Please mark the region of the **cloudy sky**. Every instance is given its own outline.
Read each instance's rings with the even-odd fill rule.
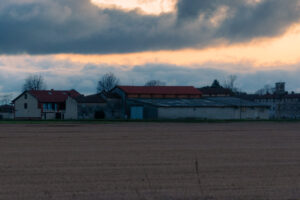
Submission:
[[[300,92],[300,0],[5,0],[0,3],[0,94],[11,93],[15,95],[20,92],[25,78],[31,74],[40,74],[45,78],[48,89],[67,89],[74,88],[85,94],[95,93],[97,81],[104,73],[113,72],[120,78],[122,84],[129,85],[143,85],[147,80],[158,79],[165,82],[169,85],[193,85],[199,87],[209,84],[216,78],[222,83],[228,75],[233,74],[238,75],[237,86],[244,91],[253,92],[267,84],[273,84],[278,81],[286,81],[287,89]]]

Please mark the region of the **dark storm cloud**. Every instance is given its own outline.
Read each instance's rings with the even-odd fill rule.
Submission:
[[[0,54],[17,54],[21,53],[38,54],[65,53],[101,53],[134,52],[148,50],[177,49],[191,47],[202,48],[206,46],[215,44],[218,39],[222,38],[229,42],[237,42],[250,40],[256,37],[279,35],[289,26],[300,19],[299,0],[265,0],[257,4],[246,3],[246,0],[179,0],[177,4],[177,13],[162,14],[158,16],[142,15],[135,11],[129,12],[111,9],[101,9],[93,4],[88,0],[7,0],[0,3]],[[211,21],[222,7],[228,8],[224,19],[216,24]]]
[[[224,7],[228,8],[228,17],[216,28],[214,36],[216,38],[224,38],[230,41],[236,42],[251,39],[256,37],[275,36],[285,31],[287,27],[296,22],[299,22],[300,15],[299,8],[299,0],[261,0],[261,2],[257,3],[253,0],[183,0],[179,0],[177,6],[177,14],[179,21],[195,20],[198,17],[202,15],[206,20],[212,17],[220,7]]]

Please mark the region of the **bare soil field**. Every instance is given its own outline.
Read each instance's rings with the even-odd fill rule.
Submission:
[[[247,122],[243,123],[122,123],[100,124],[63,124],[59,123],[39,124],[0,124],[0,200],[7,200],[69,200],[108,200],[112,199],[165,200],[179,200],[183,199],[200,200],[293,200],[300,199],[300,123],[283,122],[279,123],[271,122]]]

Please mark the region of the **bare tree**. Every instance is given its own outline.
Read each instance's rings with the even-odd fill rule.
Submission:
[[[226,81],[225,79],[224,88],[232,90],[233,92],[239,90],[235,87],[235,83],[237,79],[237,76],[235,75],[229,75],[227,79]]]
[[[46,89],[46,85],[44,80],[42,76],[40,75],[30,75],[28,78],[27,77],[23,86],[23,91],[36,90],[42,90]]]
[[[159,80],[151,80],[147,82],[146,81],[145,86],[165,86],[166,84],[166,83]]]
[[[104,74],[101,78],[98,83],[97,90],[97,92],[101,92],[103,91],[107,92],[115,87],[115,86],[119,84],[119,80],[113,73],[109,72],[109,73]]]

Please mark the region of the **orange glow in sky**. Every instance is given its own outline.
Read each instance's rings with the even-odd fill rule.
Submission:
[[[113,65],[126,66],[132,66],[141,65],[149,63],[160,63],[185,66],[196,67],[199,65],[207,63],[231,63],[235,64],[244,63],[250,63],[255,69],[268,68],[273,69],[277,67],[282,69],[282,66],[295,64],[300,62],[300,25],[295,25],[285,34],[277,38],[269,39],[258,39],[251,42],[233,45],[224,45],[216,47],[212,47],[200,50],[194,49],[175,50],[173,51],[168,50],[164,51],[144,52],[121,54],[95,55],[82,55],[62,54],[56,55],[56,59],[67,59],[73,62],[88,63]]]

